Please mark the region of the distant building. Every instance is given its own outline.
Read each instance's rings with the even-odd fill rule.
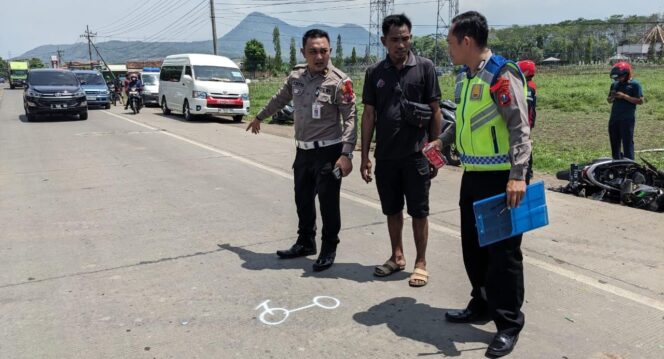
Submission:
[[[647,59],[647,55],[651,45],[654,41],[655,49],[655,53],[659,53],[664,45],[664,26],[660,25],[656,25],[644,35],[638,44],[630,44],[619,46],[617,48],[617,56],[623,56],[632,61],[644,61]]]
[[[148,60],[128,60],[126,63],[126,71],[130,72],[134,71],[139,72],[146,67],[153,67],[160,68],[163,62],[163,59],[152,59]]]

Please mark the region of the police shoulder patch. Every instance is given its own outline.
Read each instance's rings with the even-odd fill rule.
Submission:
[[[500,106],[507,106],[511,104],[512,97],[510,91],[510,80],[505,77],[499,77],[495,84],[490,87],[490,91],[492,94],[496,102]]]

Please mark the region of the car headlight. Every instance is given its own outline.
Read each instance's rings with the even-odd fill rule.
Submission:
[[[104,91],[103,92],[104,95],[108,95],[111,93],[107,90],[106,90]]]
[[[194,98],[203,99],[207,98],[207,93],[203,91],[192,91],[192,97]]]
[[[249,100],[249,95],[248,93],[245,93],[241,94],[242,101],[243,100],[245,101]]]
[[[73,94],[74,97],[81,97],[86,96],[86,93],[85,92],[81,90],[82,91],[78,91]]]
[[[28,89],[27,92],[27,96],[31,97],[35,97],[37,98],[41,97],[41,93],[38,92],[31,89]]]

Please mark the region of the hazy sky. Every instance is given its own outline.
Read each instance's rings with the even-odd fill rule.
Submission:
[[[37,46],[48,44],[70,44],[84,40],[79,37],[85,30],[86,24],[99,35],[96,41],[117,40],[182,41],[205,40],[211,38],[209,0],[117,0],[113,1],[81,0],[21,0],[17,1],[3,1],[0,22],[0,56],[5,58],[19,55]],[[587,19],[604,18],[614,14],[635,15],[647,15],[664,12],[664,0],[460,0],[460,11],[475,10],[484,13],[491,25],[551,23],[583,17]],[[222,36],[236,25],[250,12],[259,11],[278,18],[293,25],[303,26],[315,23],[323,23],[336,26],[348,23],[369,27],[369,0],[215,0],[218,36]],[[395,0],[395,12],[405,12],[413,21],[415,34],[433,33],[435,28],[437,0]]]

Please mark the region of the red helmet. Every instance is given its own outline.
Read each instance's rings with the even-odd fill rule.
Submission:
[[[613,65],[613,68],[611,69],[610,76],[614,81],[623,76],[627,75],[627,79],[631,79],[631,74],[632,70],[631,65],[627,62],[622,61]]]
[[[535,76],[536,71],[536,67],[535,63],[531,60],[522,60],[517,63],[517,64],[526,78],[532,77]]]

